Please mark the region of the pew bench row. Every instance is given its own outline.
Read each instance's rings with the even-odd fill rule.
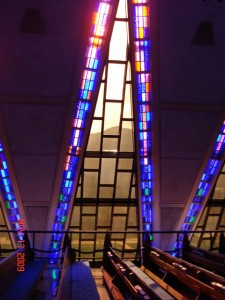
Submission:
[[[124,260],[119,257],[112,248],[110,237],[106,236],[104,245],[103,262],[102,270],[104,279],[107,286],[114,300],[123,299],[158,299],[168,300],[175,299],[174,297],[158,284],[154,281],[139,268],[129,260]]]
[[[71,254],[72,249],[69,247],[67,247],[65,253],[61,273],[57,295],[57,300],[66,299],[72,299],[81,300],[85,299],[98,300],[100,299],[94,279],[92,275],[91,269],[88,260],[80,261],[74,261],[72,253]]]
[[[142,268],[150,277],[163,286],[168,288],[168,291],[176,297],[184,296],[184,299],[225,299],[225,278],[222,277],[207,270],[180,259],[174,257],[156,248],[151,246],[151,243],[147,238],[144,249],[144,260]]]
[[[14,299],[21,300],[31,299],[37,285],[42,275],[46,265],[46,260],[35,260],[32,251],[26,246],[17,250],[8,256],[0,262],[0,300],[10,300]],[[20,263],[22,258],[24,259],[23,269]]]
[[[224,254],[206,250],[198,247],[191,246],[186,233],[184,235],[182,253],[182,259],[183,259],[189,262],[212,271],[213,272],[221,276],[225,277],[225,256]],[[222,241],[223,240],[223,234],[221,231],[221,236],[220,240]],[[221,252],[225,246],[222,247],[222,242],[221,243],[220,248]]]

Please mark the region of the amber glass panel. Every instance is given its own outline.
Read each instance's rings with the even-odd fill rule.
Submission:
[[[96,212],[96,206],[83,206],[82,209],[82,214],[95,214]]]
[[[113,194],[114,188],[112,187],[100,187],[99,198],[113,198]]]
[[[80,206],[74,206],[71,220],[70,225],[71,226],[80,226]]]
[[[205,230],[216,230],[216,229],[218,222],[219,217],[215,216],[209,216],[207,220],[207,222]]]
[[[224,209],[223,215],[221,219],[221,225],[220,223],[221,226],[225,226],[225,211]]]
[[[222,207],[217,207],[219,206],[215,207],[210,207],[210,209],[209,213],[212,214],[220,214],[222,209]]]
[[[138,222],[137,209],[135,206],[131,206],[129,209],[128,225],[129,226],[137,226]]]
[[[113,216],[113,220],[112,229],[114,231],[125,231],[126,216]],[[113,234],[112,237],[115,238],[123,238],[124,236],[124,234],[123,233],[119,234],[119,233],[117,234]]]
[[[99,167],[99,158],[85,158],[84,163],[84,168],[87,169],[98,169]]]
[[[207,211],[208,208],[206,208],[203,212],[203,213],[200,219],[198,226],[203,226],[205,219],[205,218]]]
[[[128,198],[129,194],[130,183],[131,179],[131,173],[127,173],[123,172],[117,174],[116,192],[116,198]]]
[[[12,249],[12,244],[8,233],[5,232],[4,234],[4,232],[0,234],[0,249]],[[3,230],[7,230],[7,227],[5,226],[1,226],[0,229]],[[10,253],[3,253],[4,256],[6,256]],[[1,256],[1,251],[0,254]]]
[[[220,175],[217,181],[213,197],[213,199],[219,199],[217,200],[221,199],[221,200],[225,199],[225,174],[220,174]]]
[[[118,150],[118,139],[116,138],[103,138],[103,151],[108,151],[117,152]]]
[[[75,199],[77,198],[77,199],[81,197],[81,188],[82,187],[78,186],[76,194]]]
[[[97,189],[98,177],[98,173],[96,172],[84,172],[84,187],[83,194],[84,198],[96,198],[97,194]]]
[[[110,226],[111,217],[112,207],[110,206],[99,206],[98,209],[98,215],[97,226]]]
[[[74,234],[73,232],[72,237],[72,247],[76,249],[80,248],[79,247],[80,234]]]
[[[0,225],[5,225],[5,222],[1,208],[1,205],[0,207]]]
[[[0,255],[2,255],[1,251],[1,249],[13,249],[10,237],[8,233],[0,233]],[[1,207],[1,204],[0,207],[0,230],[7,230],[6,222],[5,221]],[[11,253],[2,254],[5,256],[6,256]]]
[[[132,187],[131,192],[131,198],[133,199],[137,198],[136,197],[135,187]]]
[[[133,163],[133,159],[119,159],[118,169],[120,169],[131,170],[132,168]]]
[[[100,179],[100,183],[103,184],[114,184],[115,170],[116,163],[116,159],[110,158],[103,158],[102,161],[101,175]]]
[[[125,206],[115,206],[114,210],[114,214],[127,214],[128,208]]]
[[[103,249],[104,245],[105,234],[97,234],[97,239],[96,237],[97,242],[96,245],[96,249]]]
[[[95,229],[95,217],[93,216],[89,216],[83,215],[82,218],[82,230],[87,231],[85,230],[90,231],[94,231]],[[88,238],[92,239],[94,238],[94,234],[90,233],[84,233],[86,234],[82,234],[82,239],[90,239]]]
[[[94,250],[94,242],[90,241],[82,241],[81,246],[81,251],[86,252],[93,252]],[[93,254],[91,253],[89,254],[85,254],[85,257],[93,257]]]

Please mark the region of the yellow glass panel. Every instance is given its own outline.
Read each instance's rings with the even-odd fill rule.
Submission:
[[[141,66],[140,62],[136,62],[135,65],[135,70],[139,72],[140,72],[141,68]]]
[[[139,37],[142,38],[144,37],[144,29],[143,28],[139,28]]]
[[[149,7],[145,6],[143,8],[143,16],[148,16],[148,8]]]

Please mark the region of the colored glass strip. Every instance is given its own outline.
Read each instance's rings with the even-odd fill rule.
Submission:
[[[151,132],[152,114],[151,110],[152,90],[151,65],[151,49],[150,26],[150,5],[148,0],[132,0],[133,30],[134,68],[136,79],[137,102],[138,124],[139,151],[140,159],[140,178],[141,200],[143,230],[152,231],[153,227],[153,211],[152,204],[153,200],[152,189],[153,180],[152,167],[152,143]]]
[[[217,137],[214,147],[202,176],[194,197],[188,211],[183,224],[180,230],[188,230],[186,231],[192,230],[193,225],[195,222],[198,215],[202,208],[202,204],[206,198],[211,187],[213,179],[214,179],[221,164],[221,159],[220,161],[221,153],[223,152],[225,144],[225,121],[224,121],[221,129]],[[183,237],[184,235],[180,233],[179,240],[174,244],[173,250],[182,248]]]
[[[80,153],[82,148],[84,128],[91,108],[93,97],[93,92],[95,88],[101,63],[102,51],[109,23],[109,19],[112,11],[112,0],[103,0],[100,1],[93,18],[91,31],[85,56],[85,66],[83,72],[82,71],[81,83],[78,100],[75,109],[72,123],[72,127],[68,149],[63,172],[63,176],[58,201],[53,228],[54,231],[61,231],[65,229],[65,225],[69,209],[71,197],[74,189],[74,182],[77,171],[78,163],[80,159]],[[59,256],[63,236],[61,232],[52,234],[52,241],[51,239],[50,251],[55,251],[50,254],[50,263],[54,263]]]
[[[23,240],[23,233],[20,232],[20,227],[21,229],[20,223],[22,220],[19,210],[16,197],[13,188],[12,183],[10,177],[9,171],[4,152],[3,147],[1,142],[0,144],[0,187],[1,195],[5,205],[9,221],[13,230],[18,230],[17,235],[17,239],[21,241]]]

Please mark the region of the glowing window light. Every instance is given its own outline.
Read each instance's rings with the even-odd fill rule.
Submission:
[[[133,41],[134,57],[134,68],[136,79],[137,106],[138,122],[139,151],[140,159],[140,181],[141,201],[143,230],[152,231],[153,218],[152,201],[153,203],[152,190],[153,181],[152,170],[152,165],[151,158],[152,154],[151,131],[152,114],[150,106],[152,95],[151,63],[150,57],[151,53],[150,24],[150,5],[148,0],[132,0],[133,24],[133,35],[134,43]]]
[[[9,173],[8,166],[5,157],[2,144],[0,142],[0,190],[2,198],[5,204],[6,209],[9,221],[13,230],[19,230],[20,228],[20,220],[22,220],[19,210],[15,194],[13,188]],[[18,240],[22,241],[23,239],[23,234],[22,234],[18,232],[17,237]]]
[[[202,203],[208,195],[208,191],[210,190],[212,181],[216,174],[219,168],[221,160],[220,159],[221,153],[223,152],[225,144],[225,121],[224,121],[216,140],[214,147],[202,176],[194,197],[188,211],[183,224],[182,225],[181,230],[191,230],[202,207]],[[178,244],[177,241],[174,245],[173,250],[182,247],[183,238],[184,234],[180,234]]]
[[[94,15],[92,23],[91,36],[89,37],[88,44],[85,55],[85,63],[81,78],[81,83],[78,102],[75,108],[74,117],[72,121],[72,127],[69,144],[64,166],[63,175],[61,183],[60,193],[58,199],[58,205],[56,209],[55,218],[53,228],[54,231],[62,231],[64,230],[74,185],[74,181],[76,173],[83,141],[83,130],[91,108],[93,92],[97,81],[99,68],[100,68],[101,53],[104,43],[110,16],[112,11],[112,4],[113,0],[101,0]],[[60,248],[63,236],[54,234],[52,234],[50,250],[59,250]],[[50,263],[56,262],[60,255],[60,251],[56,251],[50,254]]]
[[[147,3],[150,1],[148,0],[133,0],[132,2],[136,4]]]

